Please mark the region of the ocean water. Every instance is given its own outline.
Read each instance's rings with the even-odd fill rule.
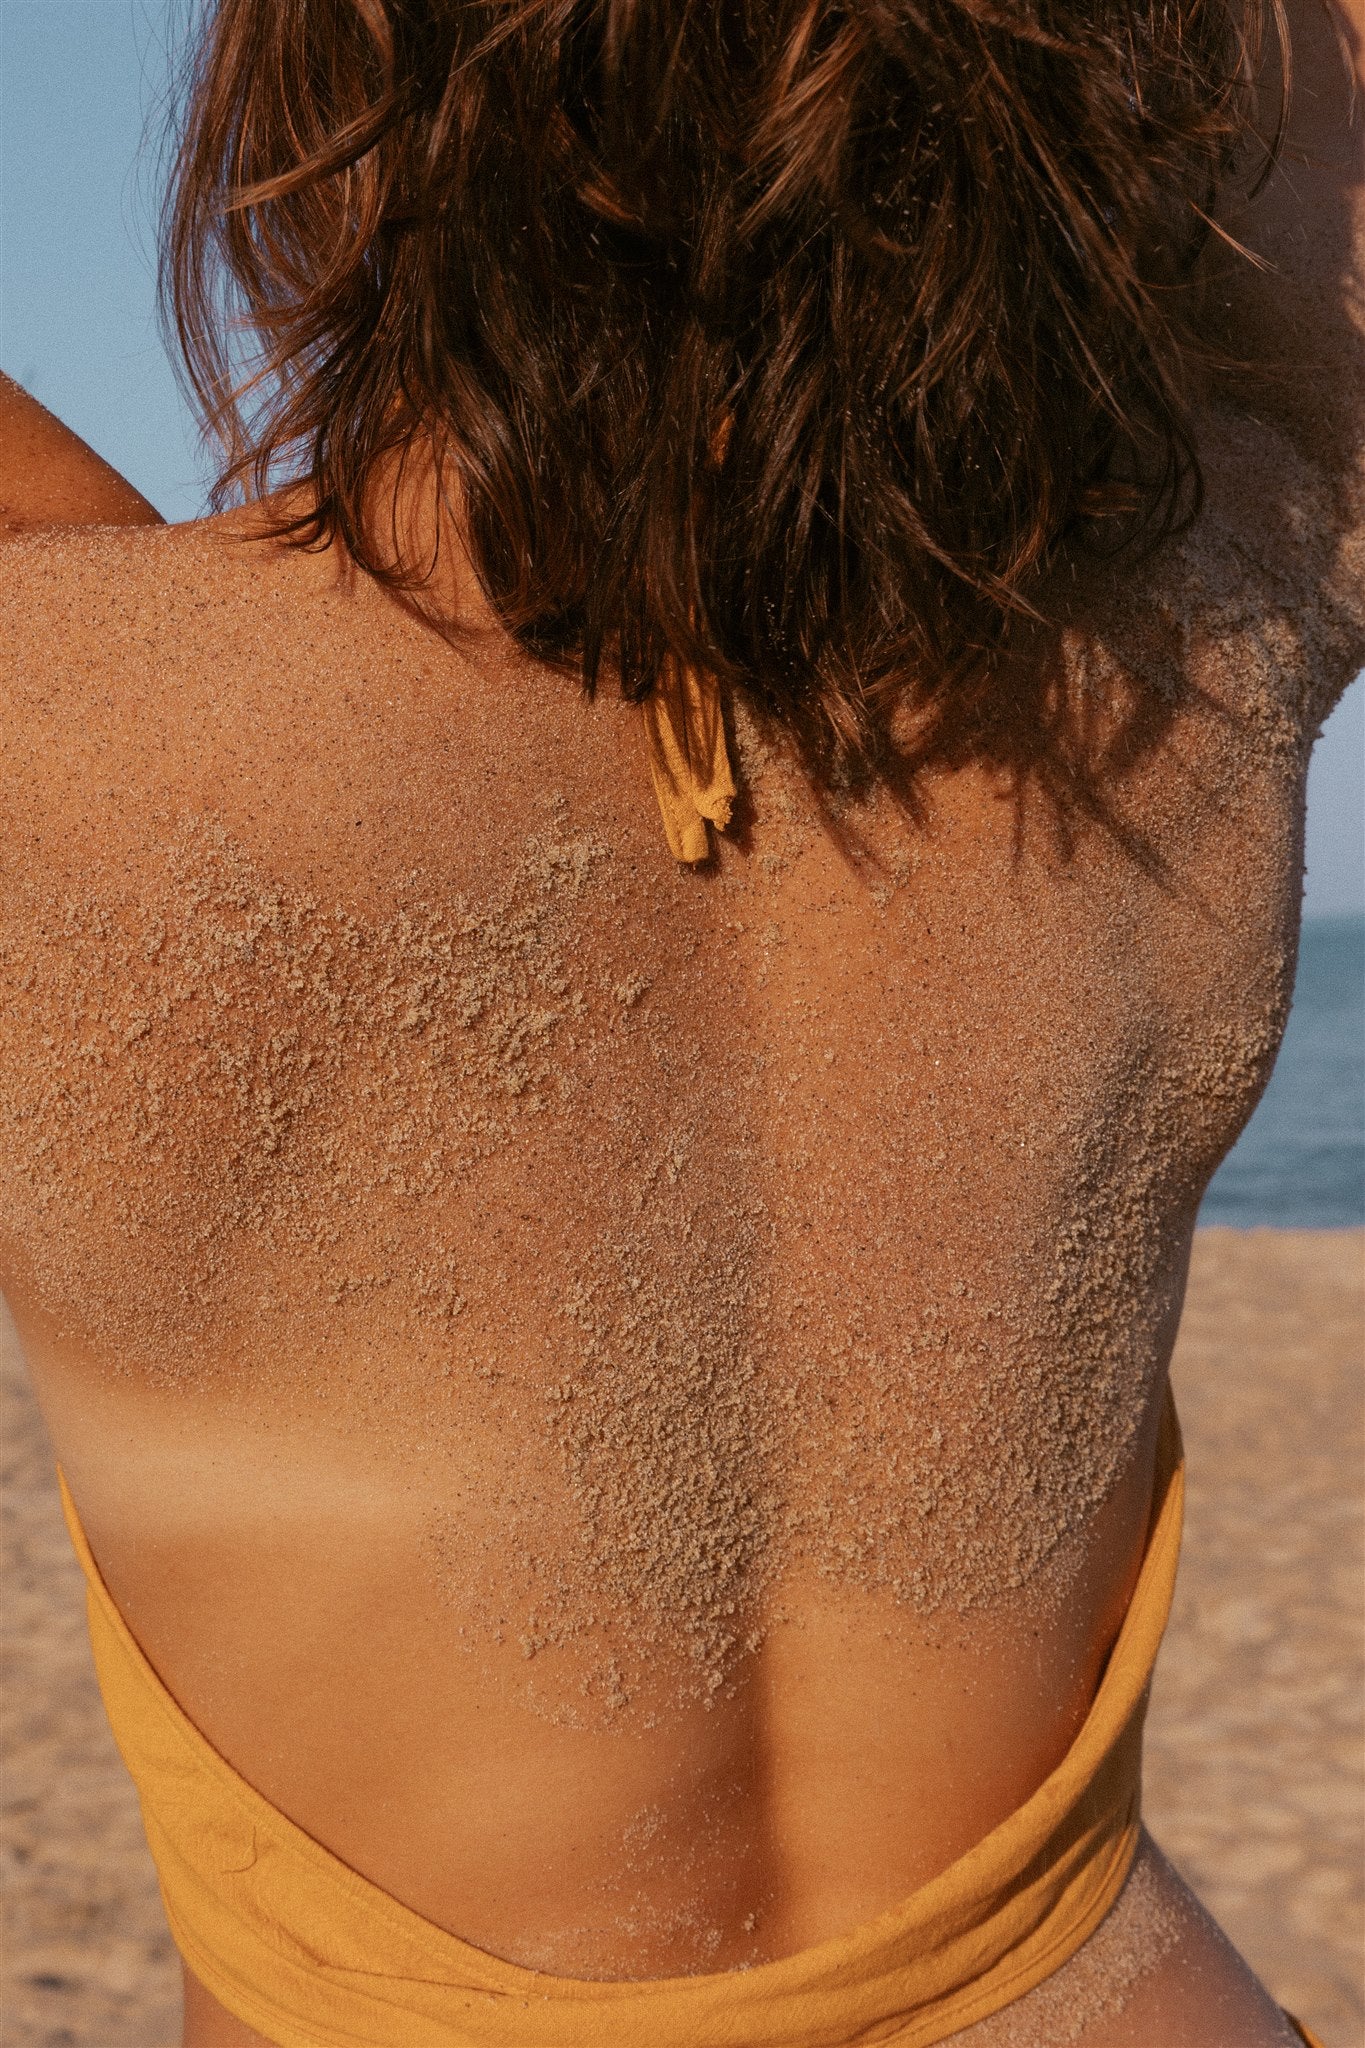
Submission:
[[[1304,922],[1293,1002],[1285,1037],[1268,1087],[1245,1131],[1212,1180],[1200,1211],[1200,1224],[1322,1228],[1365,1225],[1365,917],[1324,917]]]

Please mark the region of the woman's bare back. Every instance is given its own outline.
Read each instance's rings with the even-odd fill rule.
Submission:
[[[108,1585],[159,1672],[212,1742],[273,1802],[383,1889],[495,1954],[563,1975],[639,1977],[742,1967],[852,1928],[941,1869],[1029,1795],[1075,1734],[1126,1602],[1147,1528],[1155,1422],[1199,1194],[1269,1071],[1292,979],[1306,754],[1321,713],[1361,659],[1359,520],[1321,516],[1348,407],[1342,376],[1335,422],[1285,393],[1280,434],[1226,414],[1209,422],[1210,510],[1200,530],[1052,650],[1064,704],[1052,749],[937,773],[914,808],[837,799],[824,811],[774,736],[734,711],[742,812],[706,871],[676,870],[659,831],[638,713],[527,664],[489,623],[453,648],[337,562],[205,527],[32,533],[0,553],[4,812],[0,843],[0,1269],[65,1469]],[[1110,1935],[1138,1958],[1125,2017],[1064,1972],[1090,2048],[1276,2040],[1270,2009],[1149,1857]],[[1055,2036],[1055,2018],[1019,2007],[981,2029],[983,2048]],[[248,2037],[195,1993],[189,2039],[212,2048]]]
[[[1147,1524],[1156,1392],[1174,1334],[1197,1195],[1265,1078],[1290,986],[1303,756],[1297,709],[1252,673],[1221,701],[1189,691],[1100,819],[978,768],[939,778],[914,818],[885,798],[824,819],[782,751],[742,716],[735,739],[746,813],[708,872],[677,871],[662,845],[637,714],[526,666],[491,631],[455,652],[332,559],[279,551],[210,528],[40,537],[5,552],[12,756],[5,957],[20,990],[4,1064],[4,1244],[15,1309],[71,1483],[108,1583],[161,1674],[209,1737],[267,1796],[383,1887],[475,1942],[537,1967],[603,1977],[724,1968],[791,1951],[885,1908],[969,1846],[1032,1791],[1075,1733],[1127,1597]],[[1102,724],[1125,699],[1114,678],[1092,693]]]

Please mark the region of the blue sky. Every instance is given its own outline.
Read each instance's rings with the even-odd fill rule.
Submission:
[[[153,275],[162,106],[167,78],[167,48],[193,9],[190,0],[0,0],[0,366],[19,379],[131,480],[170,518],[192,517],[201,507],[204,484],[192,421],[183,405],[156,326]],[[1310,769],[1306,909],[1310,915],[1365,911],[1365,683],[1358,678],[1325,730]]]

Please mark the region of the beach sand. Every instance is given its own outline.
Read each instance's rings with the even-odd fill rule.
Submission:
[[[1172,1621],[1157,1669],[1146,1745],[1145,1808],[1153,1834],[1280,2000],[1335,2048],[1365,2048],[1365,1455],[1362,1372],[1365,1355],[1365,1232],[1217,1231],[1200,1232],[1173,1372],[1187,1451],[1187,1514],[1184,1550]]]
[[[1277,1995],[1336,2048],[1365,2048],[1361,1962],[1365,1923],[1365,1759],[1361,1359],[1365,1317],[1365,1232],[1200,1232],[1174,1372],[1190,1463],[1186,1549],[1171,1630],[1159,1666],[1148,1736],[1146,1810],[1154,1834]],[[130,1789],[103,1719],[86,1648],[80,1578],[61,1523],[47,1442],[12,1349],[0,1332],[0,1479],[3,1695],[3,1960],[0,1964],[0,2041],[12,2048],[171,2048],[179,2039],[178,1971]]]

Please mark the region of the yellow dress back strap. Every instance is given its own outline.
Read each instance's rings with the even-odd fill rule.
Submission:
[[[652,695],[642,703],[653,782],[670,850],[677,861],[691,865],[708,860],[712,851],[709,827],[723,830],[728,825],[736,792],[727,749],[719,685],[712,676],[669,658]]]
[[[63,1483],[63,1508],[88,1587],[88,1614],[98,1676],[115,1737],[136,1785],[173,1935],[190,1968],[223,2006],[283,2048],[840,2048],[894,2040],[898,2048],[928,2048],[1018,1998],[1074,1954],[1117,1899],[1137,1847],[1142,1724],[1150,1675],[1170,1605],[1180,1537],[1184,1461],[1169,1400],[1160,1436],[1154,1514],[1138,1582],[1088,1715],[1065,1758],[1024,1804],[943,1873],[876,1918],[812,1948],[742,1972],[625,1982],[553,1978],[499,1959],[432,1924],[349,1868],[264,1799],[197,1731],[150,1666],[106,1589]]]

